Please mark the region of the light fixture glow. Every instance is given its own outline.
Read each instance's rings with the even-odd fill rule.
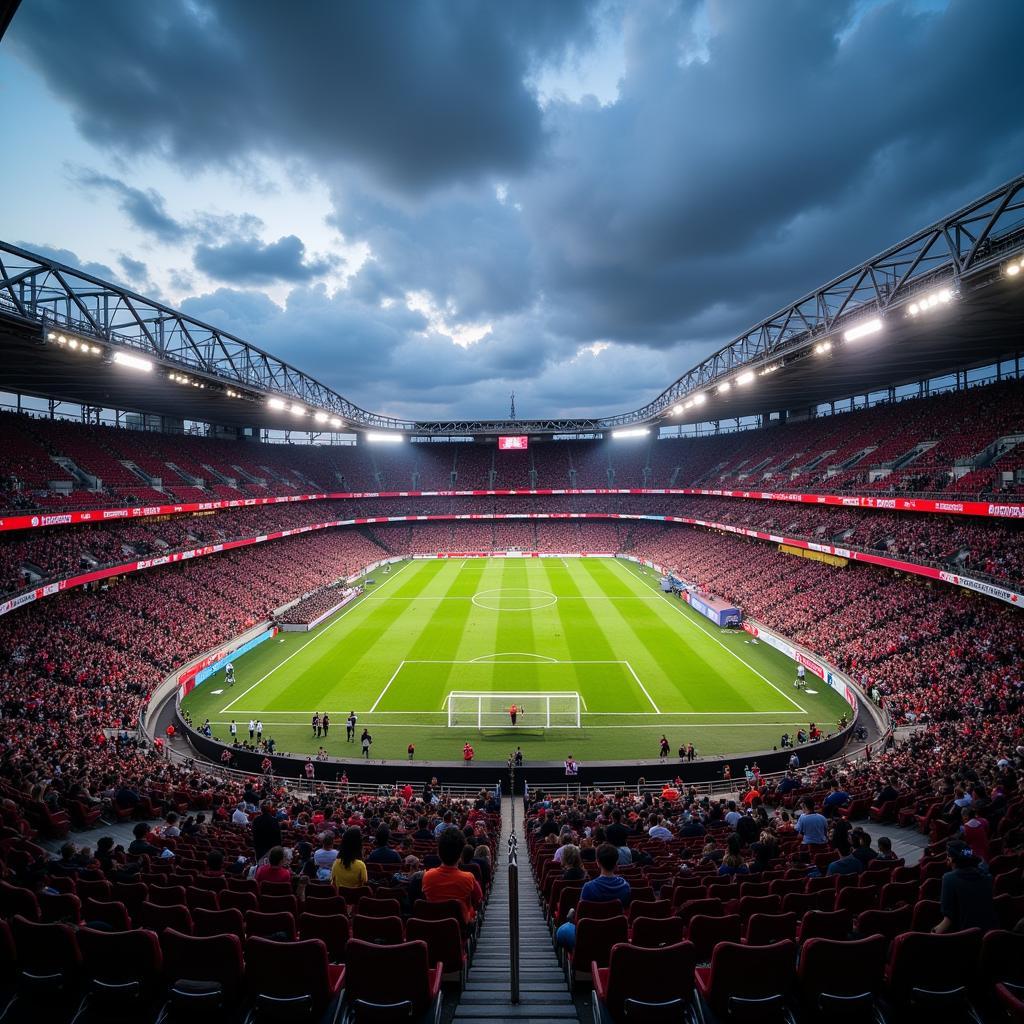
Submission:
[[[1007,276],[1014,277],[1018,275],[1022,269],[1021,264],[1022,263],[1014,262],[1005,266],[1004,270]]]
[[[755,375],[753,371],[746,371],[736,378],[736,384],[742,386],[750,383],[755,379]]]
[[[327,422],[328,418],[327,414],[319,411],[314,414],[314,418],[316,422],[321,423]]]
[[[731,386],[729,382],[725,380],[718,388],[718,393],[725,393],[729,391]]]
[[[683,411],[683,405],[678,404],[674,406],[673,411],[674,415],[680,415]]]
[[[882,330],[883,324],[880,318],[874,318],[857,325],[844,332],[844,340],[848,342],[852,342],[876,333]]]
[[[649,432],[647,428],[631,428],[612,431],[612,437],[618,439],[636,438],[647,435]]]
[[[292,414],[300,417],[304,417],[307,411],[301,404],[295,403],[290,406],[290,410]]]
[[[701,405],[705,403],[706,399],[706,395],[702,393],[693,396],[693,401],[695,405]]]
[[[332,417],[330,421],[330,426],[336,429],[342,427],[342,420],[336,417]]]
[[[151,372],[153,367],[152,362],[148,359],[125,352],[118,351],[113,354],[113,361],[120,365],[144,372]]]
[[[365,438],[368,442],[379,443],[400,443],[404,440],[402,435],[398,434],[374,432],[367,432]]]
[[[268,406],[273,409],[281,411],[287,407],[286,403],[281,398],[271,397],[268,401]]]
[[[826,340],[816,344],[814,347],[814,353],[821,355],[830,351],[832,347],[832,344],[830,340]]]
[[[77,349],[79,344],[76,338],[71,338],[68,344],[71,349]]]

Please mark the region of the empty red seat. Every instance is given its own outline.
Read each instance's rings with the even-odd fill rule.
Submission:
[[[598,967],[607,966],[612,946],[621,942],[627,942],[629,937],[627,919],[622,913],[615,917],[604,919],[591,918],[577,923],[575,945],[567,957],[567,975],[571,985],[577,982],[589,982],[591,977],[591,964],[596,963]]]
[[[353,936],[364,941],[381,944],[398,944],[405,941],[404,929],[402,920],[399,916],[387,917],[379,917],[365,916],[357,913],[352,919],[351,923]]]
[[[421,940],[425,942],[428,948],[428,963],[432,965],[440,963],[443,967],[443,981],[458,982],[460,986],[464,984],[467,961],[461,930],[457,922],[450,918],[436,921],[414,918],[410,918],[406,925],[406,938],[410,941]]]
[[[261,891],[258,900],[260,913],[289,913],[296,917],[298,913],[298,905],[296,897],[291,894],[272,895]]]
[[[748,919],[743,940],[747,945],[770,945],[786,939],[795,940],[797,929],[797,919],[795,914],[791,913],[767,914],[755,913]]]
[[[220,909],[228,909],[233,908],[245,913],[259,910],[259,903],[257,895],[252,892],[243,892],[229,888],[218,895],[218,905]]]
[[[127,910],[120,901],[105,901],[89,898],[84,900],[81,913],[83,922],[87,924],[93,923],[101,923],[114,930],[121,931],[129,929],[131,924]]]
[[[245,914],[245,921],[246,935],[251,938],[255,936],[282,940],[293,940],[296,936],[295,919],[293,915],[286,912],[270,914],[257,911],[250,911]]]
[[[293,942],[277,942],[260,936],[247,939],[245,947],[245,982],[253,1021],[310,1020],[319,1021],[331,1007],[331,1018],[336,1020],[340,1005],[340,994],[345,978],[345,967],[329,964],[325,945],[316,939]],[[402,987],[402,979],[393,977],[390,981],[398,987]]]
[[[345,963],[345,951],[350,935],[349,919],[346,915],[332,914],[324,915],[306,912],[299,917],[299,935],[301,939],[318,939],[325,943],[330,963]]]
[[[185,887],[180,885],[171,885],[167,886],[157,885],[149,885],[148,902],[163,906],[186,906],[186,894]]]
[[[168,928],[161,937],[164,976],[167,986],[167,999],[162,1010],[162,1020],[188,1022],[200,1019],[231,1018],[239,1008],[244,990],[244,971],[241,942],[236,935],[192,936]]]
[[[40,923],[17,914],[11,921],[11,933],[16,951],[17,969],[15,985],[16,1002],[24,1018],[38,1013],[45,1020],[56,1014],[58,1008],[68,1008],[77,999],[82,973],[82,958],[74,929],[63,923]]]
[[[380,946],[357,939],[351,939],[346,950],[346,969],[347,975],[346,998],[355,1023],[388,1019],[415,1019],[427,1013],[432,1021],[439,1015],[443,965],[429,965],[427,945],[419,940],[391,946]]]
[[[578,922],[584,919],[605,919],[619,916],[624,913],[620,900],[602,901],[581,900],[577,903],[574,921]]]
[[[850,935],[852,924],[852,915],[847,911],[821,911],[814,910],[806,912],[800,920],[797,938],[798,942],[802,943],[812,938],[826,938],[836,940],[846,940]]]
[[[859,937],[865,937],[873,935],[881,935],[890,941],[903,932],[911,930],[913,913],[912,907],[905,906],[889,910],[881,910],[873,909],[864,911],[857,917],[855,931]]]
[[[364,897],[357,903],[356,912],[360,915],[370,917],[392,917],[401,916],[401,906],[398,900],[392,899],[382,899],[374,897]]]
[[[787,940],[769,946],[747,946],[729,941],[719,943],[714,950],[710,967],[699,967],[695,970],[697,987],[715,1015],[722,1020],[730,1019],[766,1021],[785,1018],[786,1000],[794,981],[796,960],[796,947],[794,942]]]
[[[595,1003],[602,1012],[599,1019],[609,1016],[613,1024],[632,1022],[683,1020],[689,1018],[695,994],[694,974],[696,961],[695,951],[689,942],[682,942],[659,948],[647,948],[626,944],[617,944],[611,949],[608,966],[604,968],[593,965],[591,972]]]
[[[207,937],[225,934],[235,935],[240,941],[245,939],[245,927],[243,915],[239,910],[232,908],[220,910],[205,910],[200,908],[191,912],[193,926],[192,931],[195,937]]]
[[[677,914],[684,924],[688,925],[694,916],[720,917],[725,914],[724,904],[718,898],[705,898],[701,899],[693,899],[685,901],[677,912]]]
[[[739,915],[727,915],[720,917],[697,915],[689,923],[687,938],[694,946],[698,961],[703,963],[710,961],[716,945],[722,942],[740,943],[742,935],[742,921]]]
[[[888,999],[899,1012],[925,1013],[940,1019],[953,1019],[966,1011],[973,1012],[970,1000],[970,987],[976,974],[981,945],[981,933],[977,928],[941,934],[910,932],[897,936],[892,945],[886,970],[886,987]]]
[[[151,929],[159,935],[169,927],[179,932],[191,935],[193,927],[191,914],[186,906],[165,906],[151,903],[147,901],[141,905],[137,921],[139,927]]]
[[[76,895],[69,893],[49,894],[43,893],[38,896],[38,903],[42,922],[64,922],[77,926],[80,921],[81,902]]]
[[[110,1020],[130,1018],[139,1020],[144,1019],[160,990],[162,956],[156,933],[145,929],[114,932],[99,931],[86,927],[79,930],[77,937],[83,958],[83,968],[87,983],[87,994],[82,1006],[91,1019]]]
[[[654,948],[678,944],[683,941],[685,937],[686,927],[680,918],[676,917],[662,918],[652,918],[640,917],[633,922],[630,931],[630,942],[635,945],[650,948]]]
[[[846,1019],[871,1020],[882,988],[887,944],[884,936],[874,935],[857,941],[839,941],[821,938],[810,939],[802,947],[797,976],[802,1008],[811,1018],[824,1020],[836,1015]]]

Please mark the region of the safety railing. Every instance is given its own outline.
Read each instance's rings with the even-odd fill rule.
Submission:
[[[518,861],[518,841],[514,832],[509,836],[508,844],[509,922],[510,999],[514,1006],[520,1002],[520,945]]]

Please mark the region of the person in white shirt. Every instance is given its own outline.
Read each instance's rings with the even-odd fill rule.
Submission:
[[[232,824],[248,826],[249,820],[244,804],[240,803],[234,811],[231,818]]]
[[[225,678],[229,686],[233,686],[235,681],[234,667],[232,662],[228,662],[225,668]]]
[[[656,839],[669,840],[673,838],[673,834],[664,824],[662,816],[652,814],[649,820],[651,824],[648,830],[648,835],[652,838]]]
[[[256,720],[256,737],[258,741],[262,740],[263,728],[263,724],[261,720]]]
[[[252,718],[249,723],[249,734],[250,740],[251,742],[254,738],[256,726],[256,721]]]
[[[794,687],[801,690],[805,685],[805,667],[801,664],[797,664],[797,676],[794,682]]]
[[[313,855],[313,860],[317,870],[318,878],[329,879],[331,868],[338,855],[338,851],[334,846],[334,837],[332,833],[326,832],[320,836],[321,846]]]
[[[237,740],[237,726],[236,721],[232,720],[229,727],[229,732],[233,742]]]

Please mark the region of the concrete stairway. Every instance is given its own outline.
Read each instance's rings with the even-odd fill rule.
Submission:
[[[576,1008],[569,995],[563,972],[558,963],[538,900],[522,831],[521,812],[517,814],[519,851],[520,1003],[513,1006],[510,995],[508,852],[512,807],[512,798],[505,797],[502,802],[502,833],[499,845],[499,857],[486,916],[465,989],[454,1015],[454,1024],[494,1024],[502,1019],[533,1024],[562,1024],[577,1020]]]

